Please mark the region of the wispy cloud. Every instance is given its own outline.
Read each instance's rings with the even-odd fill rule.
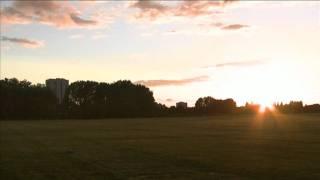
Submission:
[[[236,30],[246,28],[250,26],[243,24],[231,24],[229,25],[224,26],[220,29],[227,30]]]
[[[169,12],[170,8],[167,6],[165,6],[160,3],[156,1],[144,0],[138,0],[138,1],[134,3],[129,7],[139,9],[140,11],[139,13],[135,15],[135,18],[139,19],[142,18],[146,18],[151,20],[155,20],[156,18]]]
[[[21,45],[22,46],[28,48],[38,48],[44,46],[44,43],[40,41],[25,39],[27,38],[12,38],[4,36],[2,36],[1,39],[1,41],[5,41]]]
[[[174,15],[179,16],[183,16],[194,17],[212,14],[213,13],[218,13],[215,8],[220,8],[227,4],[223,1],[184,1],[184,2],[180,4],[177,8],[174,13]]]
[[[0,18],[2,24],[23,24],[38,23],[47,25],[51,25],[60,28],[67,28],[84,27],[91,28],[103,26],[105,22],[100,21],[100,19],[86,18],[83,17],[83,13],[78,10],[68,2],[58,1],[13,1],[12,4],[1,9],[1,20]]]
[[[174,102],[174,99],[170,98],[168,98],[164,101],[169,102]]]
[[[157,20],[157,18],[164,16],[179,17],[195,17],[211,15],[213,14],[220,13],[222,12],[218,11],[219,10],[234,1],[227,0],[223,1],[207,1],[203,0],[199,1],[190,1],[188,0],[182,1],[171,6],[169,6],[165,5],[160,2],[156,1],[144,0],[139,0],[131,5],[130,7],[139,9],[139,12],[134,16],[138,19],[142,19]]]
[[[79,26],[94,26],[98,24],[98,21],[96,20],[91,20],[82,18],[77,14],[73,13],[69,15],[71,16],[70,17],[73,21],[73,22]]]
[[[265,61],[257,60],[254,60],[250,61],[242,61],[232,62],[222,63],[216,64],[212,66],[206,66],[203,68],[209,68],[216,67],[214,68],[229,67],[243,67],[254,66],[261,65],[266,63]]]
[[[164,86],[179,86],[188,84],[198,82],[202,82],[210,80],[208,76],[199,76],[197,77],[189,78],[185,79],[173,80],[162,80],[164,79],[158,80],[143,80],[137,81],[134,83],[141,84],[145,85],[149,87]]]
[[[248,25],[240,23],[225,23],[226,19],[223,18],[227,11],[227,7],[228,7],[232,4],[234,4],[235,0],[208,1],[204,0],[196,1],[198,0],[189,0],[174,2],[142,0],[131,3],[132,4],[128,7],[138,9],[138,12],[133,15],[133,19],[137,22],[149,22],[157,24],[168,23],[173,21],[177,21],[181,23],[186,23],[190,25],[188,29],[184,28],[179,29],[179,27],[173,31],[166,31],[163,35],[186,35],[190,34],[205,35],[215,35],[223,33],[225,31],[238,30],[250,27]],[[194,28],[194,25],[199,26]]]

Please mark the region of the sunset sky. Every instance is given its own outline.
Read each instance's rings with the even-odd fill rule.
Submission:
[[[211,96],[217,98],[234,98],[239,105],[243,105],[246,101],[267,104],[280,101],[301,100],[308,104],[320,102],[320,2],[288,2],[210,1],[123,1],[119,2],[107,1],[70,2],[64,1],[1,1],[1,56],[1,78],[11,78],[26,79],[34,83],[44,83],[46,79],[59,77],[67,79],[71,82],[79,80],[92,80],[102,82],[111,82],[122,79],[126,79],[146,85],[153,91],[157,102],[173,105],[178,101],[186,101],[192,106],[198,97]]]

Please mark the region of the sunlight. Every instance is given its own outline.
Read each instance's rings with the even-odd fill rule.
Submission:
[[[297,74],[298,68],[298,64],[293,62],[283,61],[272,61],[256,66],[244,68],[234,68],[226,69],[223,75],[227,80],[228,84],[223,84],[226,80],[222,81],[221,82],[223,89],[218,93],[224,94],[225,98],[231,93],[239,105],[243,105],[247,102],[257,103],[261,105],[261,112],[267,107],[271,109],[274,102],[287,102],[298,97],[302,97],[304,92],[303,87],[304,87],[302,79],[304,78],[304,74]],[[302,67],[299,71],[303,72]]]
[[[272,98],[272,94],[267,94],[263,96],[262,97],[257,99],[256,102],[256,103],[260,105],[259,112],[262,113],[266,112],[267,111],[273,111],[274,109],[274,105],[273,107],[274,102]]]
[[[274,106],[271,104],[260,104],[259,112],[261,113],[265,113],[267,111],[273,111],[274,110]]]

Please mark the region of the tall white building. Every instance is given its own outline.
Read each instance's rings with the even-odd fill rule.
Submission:
[[[61,104],[65,95],[65,93],[68,87],[69,83],[69,81],[65,79],[59,78],[55,78],[57,79],[47,79],[46,81],[46,85],[56,96],[59,104]]]

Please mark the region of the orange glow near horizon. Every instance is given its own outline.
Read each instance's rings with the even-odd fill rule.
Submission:
[[[269,104],[260,104],[259,112],[262,113],[266,112],[267,111],[273,111],[274,110],[274,106]]]
[[[298,65],[293,62],[279,62],[275,61],[256,67],[246,68],[238,70],[236,69],[230,73],[234,77],[238,77],[235,79],[228,78],[229,83],[225,89],[230,89],[230,91],[227,91],[225,95],[226,97],[230,94],[236,101],[238,105],[243,105],[247,102],[251,102],[255,104],[259,104],[261,107],[261,111],[265,111],[266,107],[270,110],[274,109],[273,108],[273,104],[277,102],[281,102],[286,103],[292,100],[303,100],[298,97],[303,97],[305,90],[303,89],[305,81],[303,81],[306,75],[296,72],[304,72],[303,67],[298,68]]]

